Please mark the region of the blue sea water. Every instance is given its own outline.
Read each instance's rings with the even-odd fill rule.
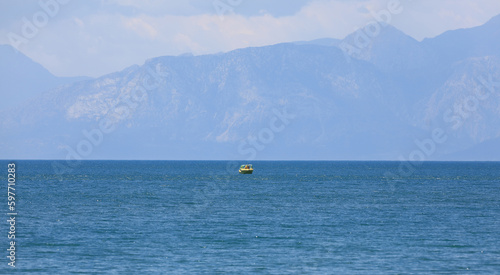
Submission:
[[[301,162],[253,161],[255,172],[251,175],[239,175],[236,168],[244,162],[208,161],[85,161],[68,163],[64,161],[15,161],[17,182],[16,269],[7,266],[8,224],[4,221],[1,225],[4,253],[0,272],[26,272],[56,274],[85,273],[109,273],[218,274],[222,273],[303,274],[500,274],[500,162],[427,162],[408,170],[398,162]],[[7,175],[7,162],[2,162],[2,175]],[[3,211],[7,212],[7,195]],[[6,192],[7,182],[0,187]]]

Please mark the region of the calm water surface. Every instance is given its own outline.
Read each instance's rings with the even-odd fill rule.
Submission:
[[[75,167],[57,175],[53,164],[67,166],[67,162],[39,161],[16,161],[17,171],[17,271],[57,274],[102,272],[119,274],[144,272],[173,274],[186,273],[340,274],[389,274],[412,273],[467,274],[500,274],[500,162],[426,162],[404,176],[388,177],[387,171],[399,176],[398,162],[254,162],[254,175],[238,175],[237,168],[241,163],[218,161],[87,161],[71,164]],[[1,227],[4,250],[8,244],[8,224],[2,221]],[[0,272],[10,272],[6,250]],[[7,162],[2,160],[3,174],[7,174]],[[6,180],[1,188],[6,195]]]

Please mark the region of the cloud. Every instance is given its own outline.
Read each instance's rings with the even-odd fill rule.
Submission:
[[[146,22],[141,18],[123,18],[123,24],[125,28],[135,32],[138,35],[146,38],[153,39],[158,35],[158,31],[152,26]]]

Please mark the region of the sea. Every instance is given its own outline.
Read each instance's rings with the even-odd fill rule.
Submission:
[[[15,163],[15,212],[15,267],[9,266],[8,214],[0,226],[3,254],[0,261],[0,273],[9,274],[14,272],[52,274],[95,273],[118,274],[500,274],[500,162],[425,162],[421,163],[342,161],[253,161],[254,173],[250,175],[238,174],[238,168],[244,161],[18,161],[2,161],[2,212],[8,213],[7,180],[8,163]]]

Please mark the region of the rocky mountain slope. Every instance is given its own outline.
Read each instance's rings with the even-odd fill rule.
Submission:
[[[490,147],[498,153],[500,134],[500,58],[498,49],[500,17],[496,17],[486,24],[472,29],[451,31],[435,38],[418,42],[393,27],[386,27],[366,45],[348,57],[342,49],[342,43],[354,44],[354,34],[341,41],[331,40],[281,44],[263,47],[240,49],[226,53],[200,56],[168,56],[149,59],[141,66],[132,66],[120,72],[55,88],[15,110],[0,112],[0,153],[7,158],[149,159],[391,159],[407,158],[420,148],[417,142],[431,138],[434,130],[440,129],[446,137],[446,142],[437,144],[432,152],[426,152],[425,159],[500,160],[499,154],[476,154],[474,148]]]

